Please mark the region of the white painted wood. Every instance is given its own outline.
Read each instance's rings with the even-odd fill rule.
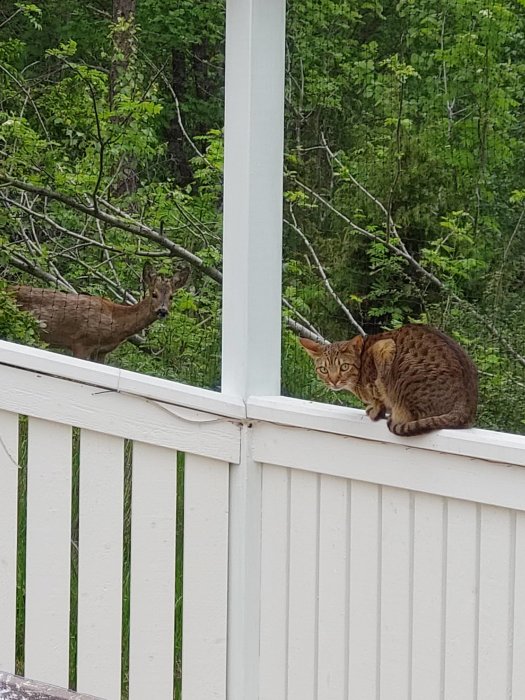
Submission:
[[[422,698],[426,700],[441,700],[443,631],[444,611],[443,570],[444,556],[443,543],[443,513],[445,505],[443,498],[422,494],[414,494],[413,590],[412,653],[412,699]]]
[[[415,447],[419,449],[472,457],[502,463],[525,465],[525,436],[478,429],[452,430],[441,430],[418,436],[406,437],[396,436],[389,432],[384,421],[372,422],[362,410],[278,396],[251,396],[247,402],[247,415],[249,419],[266,421],[272,423],[310,429],[385,443],[393,445]]]
[[[282,226],[282,207],[285,25],[285,0],[226,0],[225,106],[223,298],[222,357],[222,386],[224,391],[244,398],[251,394],[277,393],[280,388]]]
[[[261,533],[261,593],[260,666],[259,700],[287,700],[287,643],[289,548],[289,507],[291,474],[289,470],[264,464],[262,468]]]
[[[346,688],[347,676],[347,624],[346,608],[348,597],[347,585],[348,581],[348,504],[347,500],[349,481],[327,476],[320,476],[319,556],[318,612],[317,689],[317,697],[326,700],[344,700],[347,696]]]
[[[382,491],[382,527],[381,590],[380,695],[381,700],[406,700],[409,696],[409,667],[411,656],[411,602],[410,598],[411,572],[410,550],[411,528],[411,501],[409,492],[384,487]]]
[[[214,700],[226,700],[226,664],[228,585],[228,515],[229,473],[228,464],[186,454],[185,471],[183,623],[182,695],[185,699]]]
[[[77,646],[77,691],[102,697],[106,700],[120,700],[121,692],[122,589],[123,505],[124,481],[124,439],[83,430],[80,439],[79,508],[79,552]]]
[[[304,700],[315,700],[317,687],[318,611],[318,548],[319,526],[319,476],[300,471],[292,471],[291,478],[290,523],[289,618],[288,627],[288,697]]]
[[[481,509],[479,607],[478,681],[478,700],[491,700],[508,697],[507,690],[509,675],[508,661],[510,585],[509,587],[511,531],[511,513],[507,510],[482,505]]]
[[[160,700],[171,700],[173,692],[175,583],[176,494],[177,476],[177,453],[173,450],[141,443],[133,443],[132,472],[130,616],[129,700],[141,700],[150,697]]]
[[[243,418],[245,414],[244,402],[238,397],[212,391],[121,369],[107,365],[91,362],[48,351],[16,344],[0,340],[0,364],[63,378],[113,391],[119,391],[148,398],[152,400],[212,413],[221,416],[236,418]]]
[[[26,562],[25,633],[25,661],[24,672],[26,676],[64,687],[68,687],[70,582],[72,443],[71,427],[30,418],[28,429]]]
[[[258,422],[253,427],[253,457],[258,461],[275,465],[300,469],[428,493],[518,509],[525,510],[525,469],[519,466],[506,465],[455,455],[349,437]]]
[[[18,464],[18,414],[0,411],[0,600],[0,668],[6,672],[15,673],[16,600],[17,575],[16,571],[17,547],[17,502],[19,469]]]
[[[479,578],[478,541],[478,505],[454,500],[450,500],[447,505],[446,605],[445,622],[445,648],[444,697],[448,700],[459,698],[475,698],[477,683],[478,590]]]
[[[260,620],[261,502],[261,487],[262,467],[251,458],[251,427],[244,425],[241,434],[241,456],[239,464],[232,464],[230,470],[229,495],[229,513],[228,611],[227,700],[243,700],[257,696],[259,688],[259,624]]]
[[[515,700],[525,696],[525,665],[522,661],[525,657],[525,513],[517,513],[515,527],[515,544],[514,548],[515,566],[511,605],[509,613],[511,627],[511,643],[510,648],[511,658],[510,681],[512,692],[511,697]]]
[[[381,494],[378,486],[361,482],[351,482],[350,511],[351,518],[350,539],[350,567],[349,572],[348,631],[349,635],[348,650],[348,698],[359,698],[359,700],[377,700],[378,682],[380,602],[380,588],[379,584],[381,547]]]
[[[87,385],[0,365],[0,384],[4,388],[0,395],[0,408],[121,437],[175,449],[183,450],[228,461],[237,461],[239,457],[239,425],[230,419],[194,413],[183,408],[178,416],[175,407],[137,397],[103,390]]]

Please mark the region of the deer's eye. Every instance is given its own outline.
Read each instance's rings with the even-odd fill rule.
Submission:
[[[342,372],[347,371],[348,371],[350,367],[349,363],[343,363],[340,368]]]
[[[320,367],[319,366],[318,371],[323,374],[327,374],[328,372],[327,368],[325,367]]]
[[[152,298],[157,299],[158,299],[158,295],[159,296],[157,292],[153,292],[152,294]]]

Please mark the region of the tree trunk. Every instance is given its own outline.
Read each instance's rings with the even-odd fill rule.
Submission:
[[[193,181],[193,172],[186,152],[184,135],[180,126],[176,106],[174,106],[174,112],[169,124],[167,131],[168,145],[168,151],[172,170],[178,185],[183,187]],[[174,48],[172,51],[172,71],[171,82],[173,90],[180,103],[182,102],[186,84],[186,63],[184,53]]]
[[[113,20],[115,24],[113,35],[113,58],[110,70],[109,94],[110,108],[114,107],[116,97],[119,91],[124,88],[129,79],[129,72],[130,64],[136,49],[134,42],[134,22],[136,7],[136,0],[113,0]],[[119,171],[113,186],[112,191],[115,196],[134,193],[138,186],[138,177],[136,171],[136,164],[133,158],[126,158],[120,163]],[[118,116],[113,121],[118,122]]]

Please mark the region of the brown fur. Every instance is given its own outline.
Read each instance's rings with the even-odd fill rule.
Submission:
[[[318,376],[333,390],[350,390],[365,403],[367,413],[373,421],[388,416],[389,430],[398,435],[413,435],[441,428],[466,428],[473,424],[477,408],[478,386],[477,370],[468,355],[456,342],[440,331],[428,326],[413,324],[396,330],[365,337],[358,336],[351,340],[323,345],[307,339],[300,339],[301,344],[314,360]]]
[[[132,305],[117,304],[101,297],[70,293],[28,286],[12,286],[17,304],[23,309],[32,313],[40,323],[40,334],[43,340],[51,346],[69,350],[75,357],[103,362],[107,353],[113,350],[127,338],[142,330],[159,318],[163,318],[168,314],[173,293],[185,283],[190,272],[187,268],[178,272],[171,278],[158,277],[151,265],[147,262],[143,271],[143,279],[147,292],[145,298],[139,303]]]

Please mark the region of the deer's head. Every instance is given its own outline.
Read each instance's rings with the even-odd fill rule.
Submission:
[[[158,275],[151,264],[148,262],[144,265],[143,272],[143,283],[148,292],[151,312],[159,318],[164,318],[168,315],[173,295],[177,289],[181,288],[186,282],[189,276],[190,268],[183,268],[179,270],[171,277],[165,277]]]

